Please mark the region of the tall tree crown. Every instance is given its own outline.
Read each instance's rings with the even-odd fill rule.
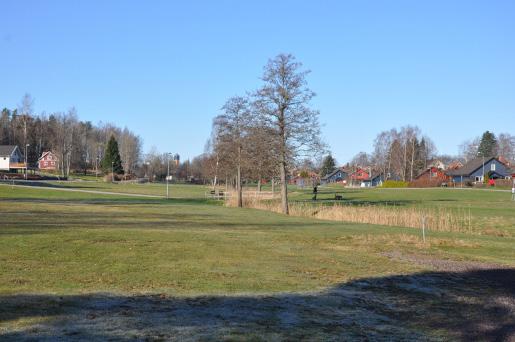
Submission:
[[[494,134],[488,131],[487,131],[483,133],[478,149],[477,153],[479,157],[492,157],[496,155],[497,153],[497,140]]]
[[[101,164],[104,171],[108,173],[112,171],[117,174],[123,174],[124,172],[119,151],[118,143],[112,134],[105,149],[104,157]]]

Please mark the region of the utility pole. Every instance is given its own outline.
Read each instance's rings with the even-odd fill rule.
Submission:
[[[114,184],[114,161],[112,161],[112,181]]]

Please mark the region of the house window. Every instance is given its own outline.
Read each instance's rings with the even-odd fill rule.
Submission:
[[[491,166],[491,171],[496,171],[496,164],[492,163]]]
[[[481,181],[481,177],[480,176],[476,176],[475,179],[476,182],[480,182]]]

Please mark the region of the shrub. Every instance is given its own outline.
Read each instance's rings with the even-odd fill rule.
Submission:
[[[111,173],[109,173],[105,175],[103,179],[104,179],[104,182],[112,182],[113,180],[113,174]],[[122,179],[123,175],[114,174],[114,181],[120,181]]]
[[[404,188],[408,187],[408,182],[402,181],[386,180],[388,181],[382,182],[384,183],[380,186],[383,188]]]
[[[434,187],[438,187],[442,186],[442,183],[445,183],[445,179],[434,177],[436,178],[433,178],[429,179],[425,177],[410,182],[408,187],[419,188]]]

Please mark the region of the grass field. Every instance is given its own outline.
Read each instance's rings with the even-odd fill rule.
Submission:
[[[114,338],[264,340],[301,339],[320,340],[348,338],[358,339],[388,336],[392,339],[448,339],[505,337],[514,332],[515,238],[511,235],[428,232],[428,242],[422,243],[420,231],[412,228],[378,226],[290,217],[259,210],[228,208],[217,202],[204,199],[205,186],[175,185],[170,188],[175,199],[144,198],[0,185],[0,339],[53,339],[59,337],[82,340]],[[506,193],[443,189],[427,190],[385,190],[347,190],[343,195],[350,205],[379,204],[387,201],[409,206],[445,206],[450,208],[471,207],[477,226],[489,222],[493,228],[514,232],[515,206]],[[164,185],[137,185],[82,182],[52,184],[51,186],[125,193],[162,194]],[[310,194],[299,190],[291,195],[294,201],[306,201]],[[333,188],[318,197],[332,197]],[[426,310],[433,313],[432,319],[425,319]]]

